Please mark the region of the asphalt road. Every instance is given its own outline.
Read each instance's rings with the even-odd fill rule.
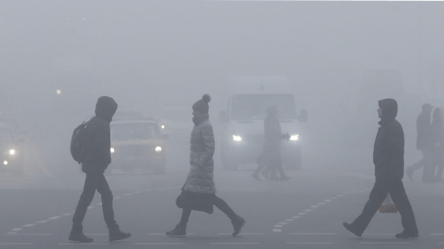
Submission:
[[[216,209],[212,215],[193,212],[189,221],[186,237],[175,238],[167,237],[164,233],[174,227],[179,220],[181,212],[175,205],[175,199],[178,195],[187,173],[187,150],[176,149],[174,157],[170,157],[166,175],[138,174],[138,172],[125,174],[119,172],[107,177],[115,197],[114,205],[116,218],[122,229],[133,234],[129,240],[109,243],[100,203],[100,196],[97,194],[87,214],[84,224],[85,233],[94,238],[94,243],[86,244],[68,242],[72,215],[83,186],[84,175],[79,172],[61,176],[52,176],[45,174],[29,174],[21,178],[13,178],[6,174],[0,175],[0,248],[99,248],[104,247],[121,248],[268,248],[441,248],[444,244],[444,227],[442,222],[444,202],[444,184],[424,184],[404,180],[405,185],[416,215],[420,233],[419,239],[399,240],[394,238],[394,234],[402,231],[399,214],[377,214],[361,239],[342,228],[342,221],[351,222],[362,210],[374,181],[372,175],[329,169],[328,165],[305,165],[303,170],[290,172],[291,180],[274,182],[254,180],[251,176],[251,170],[247,167],[241,170],[227,172],[217,169],[215,175],[218,194],[240,215],[247,219],[247,223],[239,237],[231,237],[232,227],[229,219]]]

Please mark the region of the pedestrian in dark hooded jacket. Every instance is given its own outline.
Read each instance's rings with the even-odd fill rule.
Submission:
[[[229,207],[227,203],[216,195],[216,190],[213,178],[214,164],[213,157],[215,149],[215,143],[212,125],[209,120],[209,103],[211,99],[207,93],[192,106],[194,118],[193,119],[194,127],[191,133],[190,146],[190,170],[185,185],[183,186],[181,194],[175,202],[182,210],[182,216],[178,225],[172,230],[165,233],[170,236],[181,236],[186,235],[186,227],[192,210],[199,211],[203,211],[209,213],[213,213],[213,205],[219,209],[230,218],[232,224],[234,229],[233,236],[237,236],[240,232],[246,221],[245,219],[239,216]]]
[[[121,231],[114,217],[113,202],[113,195],[105,177],[104,173],[111,161],[111,155],[110,151],[111,147],[110,138],[110,124],[118,106],[114,99],[106,96],[103,96],[98,99],[95,111],[96,115],[91,120],[86,123],[86,145],[82,160],[82,169],[86,174],[84,188],[77,206],[72,220],[73,224],[69,240],[79,242],[90,242],[94,241],[83,233],[83,228],[82,224],[88,207],[91,203],[95,194],[96,190],[101,194],[103,212],[105,221],[109,230],[109,240],[112,241],[125,239],[130,237],[131,233],[125,233]]]
[[[433,157],[433,161],[434,165],[436,165],[438,169],[437,173],[435,177],[436,181],[443,181],[442,177],[442,173],[444,168],[444,117],[442,108],[435,108],[433,112],[432,131],[433,131],[434,145],[432,151]]]
[[[431,116],[433,107],[429,103],[422,105],[422,111],[418,117],[416,125],[417,127],[417,141],[416,143],[417,149],[422,151],[423,158],[418,162],[411,166],[406,169],[406,173],[409,179],[413,181],[413,173],[420,168],[424,167],[422,182],[433,182],[434,178],[433,159],[432,151],[433,145],[433,134],[431,124]]]
[[[375,174],[376,180],[367,202],[362,212],[351,224],[344,222],[343,224],[346,229],[360,238],[373,217],[389,193],[401,216],[402,221],[403,231],[394,237],[401,239],[414,238],[419,236],[413,211],[402,182],[404,171],[404,134],[401,124],[396,120],[397,112],[397,102],[393,99],[384,99],[379,101],[379,105],[378,114],[381,119],[379,123],[380,127],[377,133],[374,145],[373,160],[375,167]]]
[[[281,176],[280,179],[282,180],[291,179],[285,173],[283,169],[283,165],[281,153],[281,140],[290,138],[289,134],[282,134],[281,127],[279,121],[279,114],[278,110],[276,106],[272,106],[267,109],[267,115],[264,121],[264,131],[265,137],[264,144],[262,152],[257,161],[258,167],[254,173],[253,173],[252,177],[259,180],[259,174],[262,170],[262,174],[265,178],[273,180],[278,178],[276,172],[277,170]]]

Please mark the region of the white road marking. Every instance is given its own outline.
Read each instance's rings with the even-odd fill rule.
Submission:
[[[311,212],[313,210],[311,209],[307,209],[303,211],[305,212],[308,213],[306,212]]]
[[[273,232],[282,232],[282,229],[273,229]]]
[[[389,245],[404,244],[412,244],[412,242],[361,242],[361,244],[376,245],[385,245],[383,244]]]
[[[70,213],[66,213],[61,216],[70,216],[72,214]]]
[[[33,243],[0,243],[0,245],[33,245]]]
[[[306,214],[307,213],[299,213],[296,215],[302,216]]]
[[[276,225],[273,227],[278,228],[282,228],[284,226],[282,225]]]
[[[324,200],[324,202],[331,202],[331,200]]]
[[[281,222],[277,224],[281,225],[285,225],[289,223],[287,222]]]
[[[317,205],[321,206],[322,205],[326,205],[326,203],[322,202],[317,204]]]
[[[291,222],[295,220],[293,219],[289,219],[285,220],[287,222]]]
[[[313,209],[320,207],[317,205],[315,205],[310,207]]]
[[[44,220],[40,221],[36,222],[36,223],[41,224],[48,222],[48,220]]]
[[[87,209],[92,209],[96,207],[94,206],[91,206],[87,207]]]
[[[296,219],[300,218],[300,216],[294,216],[291,218]]]
[[[50,217],[49,220],[53,220],[61,218],[61,216],[52,216],[54,217]]]
[[[53,234],[20,234],[12,233],[8,233],[4,235],[7,236],[50,236]]]
[[[336,233],[288,233],[291,235],[336,235]]]
[[[21,228],[16,228],[11,230],[12,231],[17,231],[15,232],[20,231],[23,229]]]
[[[333,242],[289,242],[286,244],[291,245],[331,245],[335,243]]]
[[[22,226],[24,227],[31,227],[36,225],[34,224],[28,224],[26,225]]]
[[[128,196],[133,195],[133,193],[125,193],[124,196]]]

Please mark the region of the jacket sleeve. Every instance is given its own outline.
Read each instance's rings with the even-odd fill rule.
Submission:
[[[205,166],[208,162],[211,158],[212,160],[215,150],[215,142],[214,137],[213,130],[211,125],[203,125],[201,131],[203,144],[204,146],[204,151],[200,157],[198,163],[199,166]]]
[[[98,128],[96,133],[95,135],[94,144],[94,148],[96,148],[97,157],[100,158],[101,163],[108,165],[111,163],[111,155],[110,150],[111,146],[110,137],[110,128],[109,124],[101,124]]]
[[[398,169],[402,169],[404,164],[404,136],[403,131],[401,127],[391,127],[391,129],[390,136],[388,141],[391,155],[390,160],[390,167],[394,169],[396,168]]]

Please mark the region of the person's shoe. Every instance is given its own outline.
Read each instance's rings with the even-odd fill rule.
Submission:
[[[351,225],[351,224],[344,222],[343,225],[346,229],[355,235],[359,237],[362,237],[362,233],[360,233],[354,229]]]
[[[178,224],[173,230],[166,232],[166,235],[171,236],[185,236],[186,234],[186,226],[183,226]]]
[[[245,225],[246,221],[244,218],[240,217],[237,217],[239,218],[234,221],[231,221],[232,225],[233,225],[234,231],[232,235],[235,236],[239,235],[239,234],[241,231],[243,226]]]
[[[70,241],[72,241],[84,243],[89,243],[93,242],[93,239],[88,237],[83,233],[70,233],[69,238]]]
[[[411,181],[413,181],[413,170],[411,168],[407,168],[405,171],[406,174]]]
[[[113,231],[110,230],[109,235],[109,241],[114,241],[127,239],[127,238],[131,237],[131,233],[125,233],[119,230]]]
[[[251,177],[255,178],[255,179],[260,181],[262,179],[260,179],[258,174],[255,173],[251,175],[253,176]]]
[[[396,238],[400,239],[404,239],[415,238],[419,237],[419,236],[418,232],[414,233],[411,233],[403,231],[403,232],[400,233],[395,235]]]

